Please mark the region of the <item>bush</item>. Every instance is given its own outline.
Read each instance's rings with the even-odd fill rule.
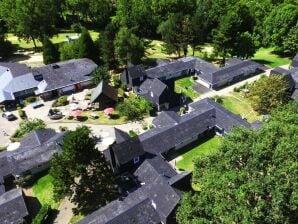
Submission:
[[[220,104],[224,103],[223,102],[223,97],[217,95],[212,98],[215,102],[216,102]]]
[[[29,96],[31,97],[27,97],[25,100],[25,103],[28,104],[29,104],[33,103],[37,101],[37,97],[33,96]]]
[[[68,131],[68,127],[64,126],[59,126],[59,129],[61,132]]]
[[[130,137],[134,137],[138,135],[137,134],[134,130],[129,130],[128,134],[129,134]]]
[[[149,129],[155,128],[154,127],[154,125],[153,124],[149,124]]]
[[[186,113],[186,108],[185,107],[181,107],[179,111],[180,113],[180,115],[182,115]]]
[[[147,123],[142,123],[142,126],[141,126],[143,130],[147,130],[148,128],[148,127]]]
[[[60,97],[56,100],[53,102],[52,107],[55,107],[64,106],[68,104],[67,96],[62,96]]]
[[[121,85],[120,76],[118,75],[113,75],[112,78],[113,83],[116,88],[119,88]]]
[[[24,120],[25,119],[27,119],[27,116],[25,111],[19,108],[18,111],[20,118]]]
[[[34,219],[33,218],[32,224],[41,224],[45,223],[48,217],[51,210],[51,207],[49,205],[45,204],[46,205],[43,205]]]

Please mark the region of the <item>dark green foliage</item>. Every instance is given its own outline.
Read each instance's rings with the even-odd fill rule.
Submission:
[[[27,116],[25,111],[20,108],[19,107],[18,111],[20,118],[24,120],[25,119],[27,119]]]
[[[117,62],[116,61],[115,53],[114,40],[116,35],[118,31],[118,26],[115,24],[117,23],[110,22],[106,27],[103,33],[102,32],[99,38],[96,42],[98,43],[101,55],[101,59],[105,65],[109,66],[109,68],[113,67]]]
[[[62,61],[67,60],[78,58],[79,47],[78,42],[76,39],[75,41],[69,42],[71,43],[66,43],[62,44],[60,48],[59,47],[60,54],[60,58]]]
[[[131,136],[132,138],[137,136],[137,133],[133,130],[129,130],[128,135],[129,133],[130,138]]]
[[[249,89],[250,91],[248,95],[252,105],[253,109],[261,114],[268,114],[273,109],[281,105],[286,104],[289,100],[289,86],[286,80],[282,76],[276,75],[271,76],[262,78],[256,81],[251,85]]]
[[[93,83],[96,85],[97,85],[102,81],[106,81],[108,82],[110,77],[108,68],[104,66],[101,66],[97,68],[91,73]]]
[[[55,24],[57,20],[59,11],[59,3],[55,0],[2,0],[0,10],[0,16],[6,23],[9,29],[20,38],[26,40],[32,40],[36,49],[36,40],[42,41],[42,40],[45,35],[52,37],[56,32]]]
[[[67,96],[65,95],[58,98],[58,99],[53,102],[52,107],[56,107],[63,106],[67,105],[69,103],[67,99]]]
[[[138,97],[134,95],[130,95],[130,97],[126,99],[122,103],[118,104],[117,109],[118,110],[120,115],[122,116],[126,116],[128,120],[138,120],[142,119],[145,115],[149,115],[152,110],[152,106],[151,105],[146,99],[142,97]]]
[[[21,121],[19,125],[19,127],[11,137],[11,140],[14,141],[18,141],[23,137],[27,135],[29,133],[34,130],[41,129],[45,128],[46,126],[45,122],[43,120],[39,119],[32,119],[34,120],[28,119],[24,119],[26,120]]]
[[[264,39],[263,44],[276,46],[282,50],[287,51],[284,53],[288,53],[293,54],[297,53],[298,48],[297,47],[297,39],[294,38],[297,37],[298,11],[298,4],[293,2],[293,4],[282,4],[274,8],[268,16],[265,21],[264,26],[264,34],[263,32]],[[288,48],[287,43],[290,43],[289,47]],[[290,42],[294,42],[294,46],[292,43]]]
[[[96,49],[93,41],[87,29],[86,28],[82,28],[82,32],[80,37],[78,40],[78,53],[77,58],[88,58],[94,61],[94,62],[98,62],[97,49]]]
[[[1,58],[5,59],[11,57],[15,49],[14,47],[9,41],[5,40],[0,40],[0,60]]]
[[[50,173],[54,178],[54,196],[56,200],[62,199],[64,197],[69,197],[77,206],[75,210],[76,214],[80,212],[83,214],[87,214],[99,208],[115,198],[117,191],[115,182],[115,178],[102,153],[95,147],[96,143],[94,139],[91,135],[91,130],[85,126],[80,126],[74,131],[70,131],[65,137],[63,141],[62,150],[62,154],[56,154],[52,160],[51,165]]]
[[[205,157],[199,157],[195,162],[193,182],[197,189],[196,192],[185,194],[177,213],[177,219],[180,224],[198,223],[253,223],[276,224],[282,223],[289,224],[297,223],[298,217],[298,202],[297,198],[298,192],[298,165],[297,161],[298,155],[298,140],[297,136],[298,128],[298,115],[297,111],[298,105],[296,101],[286,106],[279,108],[273,112],[268,121],[263,124],[261,130],[257,131],[242,128],[236,129],[224,138],[219,150],[215,153]]]
[[[142,58],[144,55],[144,45],[142,40],[140,39],[128,29],[126,28],[121,28],[117,34],[115,39],[114,42],[115,50],[115,54],[116,58],[120,64],[125,65],[129,62],[136,64],[140,63]]]
[[[32,224],[41,224],[45,223],[49,214],[51,210],[51,207],[48,205],[43,205],[36,216],[35,217],[32,222]]]
[[[59,61],[60,59],[60,57],[59,52],[57,48],[49,39],[50,38],[45,37],[43,41],[43,63],[46,64],[51,64]]]

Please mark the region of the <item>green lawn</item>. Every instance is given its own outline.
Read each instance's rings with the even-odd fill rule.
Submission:
[[[224,97],[223,96],[223,101],[222,106],[226,108],[228,110],[238,115],[243,118],[245,118],[248,120],[247,121],[251,122],[262,119],[261,118],[261,116],[256,113],[252,108],[250,103],[247,98],[243,97],[240,93],[236,93],[234,92],[232,93]]]
[[[182,93],[187,97],[192,98],[190,99],[194,99],[200,96],[199,95],[196,91],[193,90],[194,80],[193,81],[192,77],[185,77],[180,79],[179,79],[175,81],[175,92],[178,93]]]
[[[186,153],[179,155],[183,158],[176,163],[177,168],[190,171],[193,171],[193,160],[198,157],[203,155],[207,155],[217,151],[220,145],[221,139],[220,137],[216,136],[204,142],[197,141],[187,146],[183,149],[180,150],[185,151],[186,151]]]
[[[278,66],[290,64],[290,59],[288,58],[283,58],[273,53],[274,49],[275,48],[260,48],[256,53],[252,59],[256,61],[264,64],[268,66],[273,68]]]
[[[109,118],[105,115],[103,111],[86,111],[82,112],[82,117],[84,117],[87,119],[82,121],[78,121],[74,119],[69,120],[67,119],[60,120],[59,122],[63,122],[67,123],[72,122],[85,123],[103,125],[117,125],[124,124],[128,122],[126,118],[126,117],[121,116],[116,112],[113,114],[114,118]],[[93,119],[89,118],[90,113],[91,114],[94,114],[98,116],[98,118],[97,119]]]
[[[53,208],[58,208],[59,204],[59,203],[54,201],[53,196],[53,177],[48,174],[40,178],[36,181],[32,187],[33,192],[36,197],[37,197],[39,201],[42,205],[47,204],[51,206]]]
[[[10,32],[7,36],[7,38],[11,43],[16,45],[20,48],[27,49],[32,49],[34,46],[32,41],[19,40],[17,36],[16,36],[11,33]],[[51,38],[51,41],[56,44],[59,43],[63,42],[66,38],[67,34],[68,36],[72,36],[76,35],[75,33],[70,31],[71,30],[67,30],[62,32],[61,32]],[[89,30],[89,32],[93,40],[96,40],[98,37],[99,33],[95,31]],[[42,46],[41,42],[37,41],[36,42],[37,47],[42,47]]]

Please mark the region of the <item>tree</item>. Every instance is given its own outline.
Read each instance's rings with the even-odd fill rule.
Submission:
[[[50,38],[45,37],[43,41],[43,60],[44,64],[49,64],[57,62],[60,60],[60,56],[59,52],[57,48],[49,39]]]
[[[287,40],[289,39],[284,37],[288,37],[289,33],[294,34],[290,32],[296,32],[294,31],[295,30],[291,31],[296,26],[297,28],[298,14],[298,5],[293,3],[294,4],[285,4],[287,3],[279,5],[278,6],[274,8],[264,22],[264,31],[263,35],[264,37],[264,41],[263,41],[265,45],[270,45],[280,47],[282,49],[284,41],[289,41]],[[292,50],[290,53],[293,54]],[[286,45],[284,45],[285,47],[286,49]],[[298,49],[293,49],[296,50]]]
[[[78,40],[78,54],[77,58],[88,58],[94,61],[94,62],[98,62],[97,49],[96,49],[93,41],[87,29],[83,27],[82,32],[80,37]]]
[[[0,61],[3,58],[7,58],[13,54],[14,50],[14,48],[11,42],[7,41],[6,38],[7,28],[4,22],[0,18]]]
[[[63,43],[60,47],[59,49],[60,53],[60,58],[62,61],[66,60],[75,59],[73,58],[78,58],[79,50],[79,45],[77,40],[67,43]]]
[[[114,41],[115,51],[116,58],[120,64],[126,64],[129,62],[134,63],[132,64],[137,64],[141,62],[141,59],[144,55],[144,46],[143,41],[134,34],[129,29],[124,27],[119,30]]]
[[[273,111],[268,121],[264,123],[259,131],[255,131],[243,128],[234,129],[229,135],[225,136],[218,151],[211,155],[197,158],[194,164],[193,184],[198,187],[197,191],[185,194],[178,209],[176,216],[179,224],[200,223],[254,223],[275,224],[282,223],[293,224],[297,222],[298,217],[297,212],[298,202],[297,198],[298,192],[298,175],[297,171],[298,145],[298,124],[297,101]]]
[[[298,20],[295,26],[290,30],[288,34],[283,40],[282,46],[280,47],[279,51],[280,51],[287,55],[294,56],[298,51]]]
[[[142,119],[145,115],[149,115],[152,110],[152,106],[151,105],[146,99],[142,97],[138,97],[134,95],[130,95],[130,97],[126,99],[122,103],[118,104],[117,109],[118,110],[120,115],[122,116],[126,116],[128,120],[138,120]]]
[[[45,35],[51,37],[56,33],[55,24],[57,20],[59,12],[60,6],[58,5],[58,1],[54,0],[1,0],[0,14],[2,18],[6,23],[10,31],[11,31],[20,38],[28,41],[32,39],[36,50],[36,40],[42,41],[42,40]]]
[[[99,208],[114,199],[117,194],[116,183],[115,178],[103,155],[95,146],[96,145],[95,141],[91,136],[91,132],[89,128],[85,126],[77,127],[75,131],[71,131],[67,133],[63,140],[62,153],[54,155],[51,164],[50,174],[54,177],[54,196],[56,200],[62,199],[64,197],[70,198],[77,206],[76,213],[80,212],[83,214],[87,214]]]
[[[110,77],[108,68],[104,66],[101,66],[97,68],[91,73],[93,83],[96,85],[98,85],[101,81],[106,80],[104,81],[108,81]]]
[[[110,22],[106,27],[104,31],[99,37],[97,40],[101,54],[101,59],[105,65],[106,65],[110,68],[114,65],[116,64],[115,49],[114,44],[114,40],[118,31],[118,26],[116,23]]]
[[[254,25],[254,19],[251,14],[249,10],[246,6],[241,4],[238,4],[230,10],[222,19],[218,28],[213,31],[213,41],[215,50],[219,55],[223,57],[223,64],[225,63],[225,59],[229,54],[238,56],[247,55],[251,55],[251,49],[245,48],[240,48],[242,46],[248,41],[251,46],[253,43],[249,34],[252,33]],[[242,52],[246,50],[249,52]],[[239,49],[240,52],[236,51]]]
[[[261,114],[268,114],[273,109],[288,102],[289,100],[289,85],[283,76],[275,75],[270,76],[262,78],[254,82],[249,88],[250,92],[247,97],[250,99],[252,106],[254,110]]]

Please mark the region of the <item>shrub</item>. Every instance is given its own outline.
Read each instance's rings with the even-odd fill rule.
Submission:
[[[155,128],[154,127],[154,125],[153,124],[149,124],[149,129]]]
[[[33,218],[32,224],[41,224],[45,223],[48,217],[51,210],[51,207],[49,205],[45,204],[46,205],[43,205],[34,219]]]
[[[37,98],[34,96],[29,96],[31,97],[27,97],[25,100],[25,103],[28,104],[29,104],[33,103],[37,101]]]
[[[24,120],[25,119],[27,119],[27,116],[25,111],[21,109],[18,109],[18,111],[20,118]]]
[[[113,75],[112,78],[113,83],[116,88],[119,88],[121,85],[120,76],[118,75]]]
[[[181,107],[179,111],[181,115],[185,114],[186,112],[186,108],[185,107]]]
[[[220,104],[224,103],[223,102],[223,98],[220,96],[217,95],[212,98],[215,102],[216,102]]]
[[[64,106],[68,104],[67,96],[62,96],[60,97],[56,100],[53,102],[52,107],[55,107]]]
[[[148,127],[147,123],[142,123],[142,126],[141,126],[143,130],[147,130],[148,128]]]
[[[130,137],[134,137],[138,135],[137,134],[134,130],[129,130],[128,134],[129,134]]]
[[[62,132],[69,130],[68,129],[68,127],[64,126],[59,126],[59,130]]]

